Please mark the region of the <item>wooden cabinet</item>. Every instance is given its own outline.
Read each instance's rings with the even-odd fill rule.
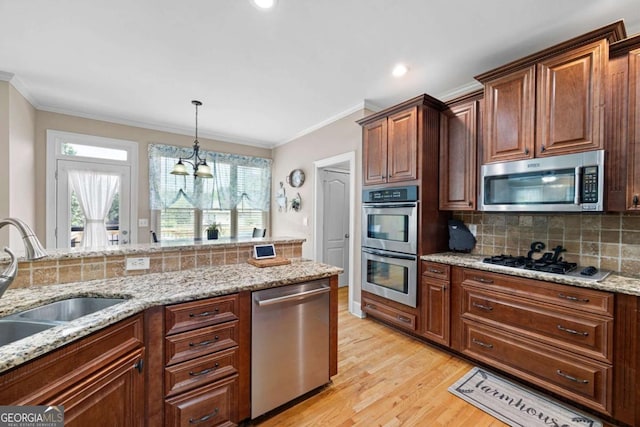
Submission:
[[[483,163],[558,155],[601,149],[604,145],[605,83],[609,53],[609,44],[618,41],[626,35],[621,21],[619,21],[521,59],[476,77],[485,87],[485,128],[483,144]]]
[[[459,316],[455,323],[459,351],[464,354],[605,414],[612,415],[614,308],[614,295],[610,293],[464,268],[453,268],[458,270],[451,286],[458,287],[455,317]]]
[[[362,310],[369,315],[385,322],[401,328],[408,331],[413,332],[417,331],[418,327],[418,317],[414,309],[410,307],[402,305],[362,290]]]
[[[414,180],[418,178],[417,156],[418,152],[417,130],[417,108],[415,106],[385,117],[363,125],[363,155],[364,185],[381,184]]]
[[[421,282],[421,316],[422,322],[420,332],[422,336],[440,344],[448,346],[450,342],[450,290],[450,266],[426,261],[421,261],[421,268],[422,273]]]
[[[611,58],[608,67],[606,101],[607,106],[606,115],[605,162],[606,210],[611,211],[640,211],[640,167],[638,163],[640,159],[640,35],[618,42],[612,45],[610,51]]]
[[[476,210],[477,157],[478,143],[481,139],[482,92],[477,92],[446,104],[450,107],[442,112],[440,123],[439,178],[439,206],[441,210]]]
[[[483,163],[533,158],[535,140],[534,136],[535,102],[535,66],[525,68],[485,82],[485,122],[483,147],[484,159]]]
[[[239,296],[233,295],[168,306],[165,309],[165,319],[164,364],[165,426],[187,426],[196,424],[206,426],[230,426],[239,424],[239,343],[240,339],[239,322]]]
[[[0,378],[0,403],[15,405],[65,405],[65,426],[115,425],[136,427],[144,425],[145,403],[144,355],[142,314],[123,321],[2,374]]]
[[[363,186],[383,186],[411,182],[416,185],[428,178],[431,183],[437,180],[437,164],[439,121],[440,112],[446,107],[443,103],[428,95],[424,94],[397,105],[371,115],[357,121],[363,128]],[[434,159],[436,163],[435,167],[431,166]]]

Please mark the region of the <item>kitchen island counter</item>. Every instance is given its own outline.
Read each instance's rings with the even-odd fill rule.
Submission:
[[[124,302],[9,344],[0,347],[0,372],[10,369],[151,307],[188,301],[303,282],[334,276],[342,272],[341,268],[305,260],[295,260],[289,265],[266,268],[260,268],[247,264],[224,265],[170,272],[148,274],[107,279],[8,290],[0,299],[0,316],[4,316],[59,300],[76,297],[93,297],[126,298]]]
[[[469,268],[527,278],[574,286],[630,295],[640,296],[640,279],[622,275],[614,272],[600,282],[577,277],[503,266],[484,263],[481,261],[487,256],[450,252],[422,255],[421,260]]]

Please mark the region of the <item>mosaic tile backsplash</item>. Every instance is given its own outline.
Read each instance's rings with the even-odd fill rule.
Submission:
[[[527,255],[532,241],[542,241],[548,251],[560,244],[568,250],[563,255],[565,260],[585,266],[591,265],[601,268],[620,272],[636,277],[640,277],[640,216],[617,213],[611,214],[535,214],[455,212],[454,218],[461,220],[467,225],[473,224],[477,225],[476,244],[472,254],[493,255],[503,254],[516,255]]]

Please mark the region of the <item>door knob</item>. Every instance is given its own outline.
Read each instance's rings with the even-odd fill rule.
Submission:
[[[349,238],[349,234],[347,233],[343,236],[348,239]]]

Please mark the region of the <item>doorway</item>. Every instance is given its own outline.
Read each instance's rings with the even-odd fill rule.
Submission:
[[[92,247],[137,243],[137,160],[138,148],[135,142],[51,130],[47,130],[46,208],[46,247],[51,248]]]
[[[337,165],[330,168],[322,168],[321,173],[323,192],[323,220],[322,247],[323,253],[322,262],[343,268],[344,272],[338,276],[339,287],[348,286],[349,270],[349,242],[351,238],[349,231],[349,220],[350,216],[349,203],[349,170],[342,169],[343,165]]]
[[[354,301],[354,287],[359,278],[359,238],[355,231],[358,224],[356,208],[358,197],[356,193],[356,152],[352,151],[314,162],[314,223],[313,240],[314,260],[334,264],[332,258],[342,259],[345,264],[344,279],[340,278],[340,284],[346,283],[348,287],[349,312],[359,317],[363,317],[359,302]],[[327,216],[339,216],[341,220],[335,220],[335,230],[342,230],[342,240],[338,231],[326,232],[325,220]],[[347,202],[338,202],[344,206],[342,214],[336,215],[336,210],[331,208],[333,204],[331,197],[342,199],[346,198]],[[325,171],[335,178],[333,182],[333,187],[329,185],[329,191],[326,195],[324,182]],[[332,249],[330,245],[325,254],[325,247],[332,239],[338,248],[343,244],[343,249]],[[337,172],[342,174],[339,178],[342,183],[338,183],[338,179],[330,172]],[[343,217],[347,225],[342,222]],[[349,231],[344,232],[345,228]]]

